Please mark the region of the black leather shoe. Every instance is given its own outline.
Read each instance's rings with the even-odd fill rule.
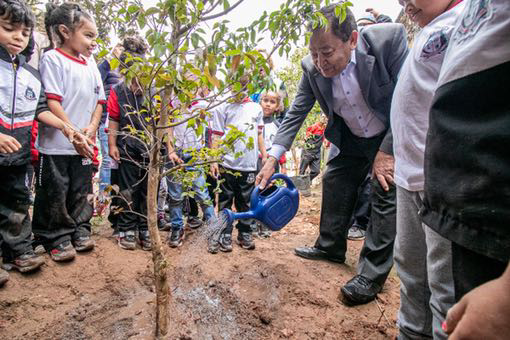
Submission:
[[[327,252],[315,247],[297,247],[299,248],[295,248],[295,253],[296,255],[307,259],[320,260],[326,260],[338,263],[342,263],[346,262],[344,257],[339,257],[333,256],[327,253]]]
[[[357,275],[345,284],[341,289],[341,293],[340,298],[343,303],[348,306],[352,306],[364,304],[370,302],[376,298],[377,294],[381,291],[382,287],[378,284],[360,275]]]

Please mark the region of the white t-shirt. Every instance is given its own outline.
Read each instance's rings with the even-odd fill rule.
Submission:
[[[204,137],[205,129],[203,135],[197,135],[195,129],[188,126],[187,122],[174,127],[173,130],[174,143],[175,147],[182,150],[189,149],[200,149],[205,146],[205,141]],[[206,109],[209,103],[205,101],[201,100],[194,103],[192,105],[186,112],[182,112],[182,116],[178,118],[178,121],[187,119],[196,114],[200,112],[201,109]],[[210,118],[206,116],[206,122],[208,126],[209,124]]]
[[[92,115],[96,108],[97,104],[105,102],[105,95],[100,74],[93,58],[85,59],[78,59],[68,55],[58,49],[45,52],[40,63],[40,71],[46,94],[49,99],[59,100],[66,114],[74,126],[79,129],[89,126]],[[37,147],[40,152],[51,155],[78,155],[73,146],[59,130],[41,123],[39,129]]]
[[[223,160],[222,165],[227,168],[240,171],[256,171],[258,158],[258,131],[264,129],[262,108],[259,104],[249,101],[245,101],[242,103],[231,103],[223,105],[214,110],[213,125],[213,133],[222,135],[224,139],[233,126],[245,133],[246,137],[245,142],[239,140],[234,144],[235,152],[230,152],[225,155]],[[250,150],[246,147],[251,138],[254,147]],[[242,154],[237,159],[234,155],[238,153]]]
[[[264,123],[264,140],[266,151],[270,150],[272,147],[273,142],[274,138],[275,137],[278,130],[278,125],[276,124],[274,120],[272,120],[272,121],[268,123]]]
[[[452,41],[446,55],[439,80],[438,87],[454,80],[489,69],[510,60],[510,0],[468,0],[464,10],[452,36]]]
[[[457,21],[466,3],[462,2],[453,8],[437,17],[421,30],[417,36],[413,46],[401,69],[393,97],[391,108],[391,122],[395,163],[395,184],[409,191],[424,191],[424,158],[426,138],[429,122],[429,112],[437,85],[440,72],[449,42]]]

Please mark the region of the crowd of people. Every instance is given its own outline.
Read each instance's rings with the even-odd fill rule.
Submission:
[[[193,104],[182,109],[179,119],[186,120],[202,110],[211,111],[202,118],[208,127],[202,136],[185,123],[169,129],[163,151],[166,160],[162,172],[192,159],[191,152],[215,146],[233,129],[241,130],[254,145],[239,141],[209,173],[194,167],[185,168],[193,180],[184,182],[178,173],[169,173],[160,183],[158,202],[158,228],[168,231],[167,244],[173,248],[183,245],[186,227],[197,228],[215,218],[214,206],[247,212],[254,185],[265,189],[272,174],[285,162],[285,154],[316,101],[325,115],[307,130],[300,173],[309,167],[312,180],[320,169],[320,151],[325,137],[331,146],[322,183],[322,202],[319,235],[314,245],[295,248],[295,254],[301,258],[345,263],[348,239],[364,239],[356,275],[341,288],[341,300],[350,307],[375,300],[395,263],[400,282],[399,339],[484,338],[510,328],[510,270],[507,265],[510,259],[510,200],[508,154],[510,107],[505,98],[504,82],[510,76],[510,3],[503,0],[399,0],[409,18],[422,28],[409,49],[405,27],[372,9],[357,22],[350,9],[341,23],[335,15],[336,4],[322,8],[328,27],[310,27],[310,55],[302,60],[303,74],[294,103],[283,116],[283,93],[264,87],[208,110],[208,87],[198,88]],[[94,212],[92,180],[95,167],[92,140],[98,136],[101,154],[99,206],[105,201],[111,184],[119,187],[119,197],[113,198],[109,217],[120,248],[152,250],[147,223],[147,169],[150,149],[136,133],[145,131],[148,123],[147,94],[136,78],[124,79],[122,69],[131,66],[133,56],[145,60],[150,46],[139,36],[129,36],[113,49],[112,56],[120,61],[120,70],[112,69],[108,59],[97,65],[93,57],[98,32],[93,17],[77,3],[48,4],[45,23],[49,47],[33,56],[35,17],[23,0],[0,0],[0,72],[5,80],[0,87],[0,173],[7,177],[0,196],[0,253],[4,268],[28,272],[38,269],[46,260],[33,248],[40,245],[54,262],[69,261],[78,253],[94,250],[90,221]],[[236,242],[242,249],[255,250],[254,231],[265,238],[271,234],[264,226],[238,220]],[[232,226],[207,248],[210,253],[232,252]],[[26,182],[32,154],[38,155],[34,163],[36,178],[33,217],[29,218],[30,192]],[[0,267],[0,287],[9,280],[9,274]],[[220,177],[219,196],[211,190]],[[192,199],[182,193],[192,189]],[[240,85],[246,86],[249,79],[243,78]]]

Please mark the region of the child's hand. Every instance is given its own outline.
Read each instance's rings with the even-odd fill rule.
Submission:
[[[93,146],[95,145],[93,141],[89,138],[82,134],[77,132],[75,132],[72,138],[72,141],[70,138],[70,142],[74,144],[73,145],[75,149],[81,156],[86,157],[90,159],[94,159],[94,153]]]
[[[220,174],[219,167],[217,163],[212,163],[210,166],[210,172],[211,176],[217,179],[218,179]]]
[[[0,134],[0,152],[3,153],[12,153],[16,152],[21,149],[21,144],[13,137],[5,134]]]
[[[112,159],[120,163],[120,152],[117,146],[115,145],[110,145],[109,148],[109,154]]]
[[[83,133],[89,138],[93,138],[95,137],[97,132],[98,126],[92,123],[90,125],[83,129],[82,130]]]
[[[183,160],[179,157],[175,151],[174,151],[168,154],[168,156],[169,160],[175,164],[182,164],[183,162]]]

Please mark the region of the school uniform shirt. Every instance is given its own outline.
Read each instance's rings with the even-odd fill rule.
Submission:
[[[180,150],[194,149],[198,150],[205,146],[204,134],[197,135],[196,131],[193,127],[188,127],[188,122],[173,127],[174,146]],[[209,103],[203,100],[201,100],[192,103],[192,104],[186,111],[182,113],[181,117],[177,118],[177,122],[178,121],[184,120],[199,113],[202,109],[206,109]],[[210,124],[210,118],[206,116],[205,121],[208,127]]]
[[[507,84],[510,76],[510,0],[472,0],[467,3],[454,32],[444,61],[435,95],[430,109],[429,124],[424,163],[425,183],[423,206],[420,213],[424,222],[442,236],[463,247],[506,264],[510,259],[510,159],[508,147],[510,143],[510,103]]]
[[[278,125],[273,117],[263,117],[264,127],[264,141],[265,147],[267,152],[268,151],[270,150],[272,146],[274,138],[275,137],[278,130],[279,125]]]
[[[40,63],[40,71],[47,98],[59,101],[74,127],[82,129],[89,125],[92,115],[96,108],[97,104],[106,104],[102,80],[96,64],[93,58],[85,59],[84,57],[76,58],[67,54],[58,48],[44,53]],[[38,150],[42,153],[52,155],[78,155],[73,146],[63,134],[58,130],[41,123],[39,127],[39,133],[37,143]]]
[[[256,171],[258,158],[258,132],[263,130],[264,126],[263,121],[263,115],[261,106],[247,98],[241,103],[229,103],[223,105],[214,111],[213,129],[213,133],[225,137],[234,126],[240,131],[245,133],[245,141],[239,140],[234,144],[235,151],[227,153],[223,158],[222,165],[227,168],[234,170],[249,172]],[[254,144],[251,150],[246,147],[250,139],[252,139]],[[236,158],[235,155],[241,153],[240,157]]]
[[[393,136],[393,143],[395,162],[395,183],[408,191],[424,191],[424,175],[423,171],[425,147],[428,124],[429,111],[435,91],[440,72],[449,42],[457,21],[465,6],[465,0],[437,17],[420,31],[408,56],[401,69],[398,81],[396,85],[391,107],[391,124]]]

